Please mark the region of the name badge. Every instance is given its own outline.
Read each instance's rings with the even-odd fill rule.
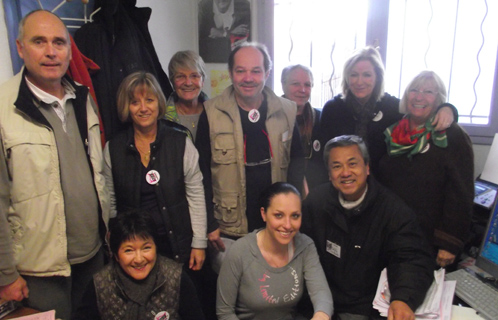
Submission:
[[[326,246],[326,251],[331,254],[338,258],[341,258],[341,248],[339,245],[328,240],[327,239]]]

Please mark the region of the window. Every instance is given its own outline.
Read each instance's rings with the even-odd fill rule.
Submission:
[[[412,0],[398,1],[360,0],[356,1],[326,0],[274,0],[274,87],[277,94],[281,93],[280,75],[283,68],[290,64],[300,63],[311,67],[315,80],[311,101],[312,106],[320,108],[334,95],[340,93],[341,74],[344,62],[352,51],[367,44],[378,44],[386,66],[386,91],[400,98],[409,81],[421,70],[431,69],[440,75],[448,88],[448,100],[458,108],[460,116],[459,121],[476,143],[491,143],[493,135],[498,129],[498,94],[497,68],[498,36],[498,1],[480,0]]]
[[[353,1],[335,0],[274,0],[274,89],[277,94],[283,94],[280,81],[282,69],[291,64],[304,64],[313,70],[314,82],[311,99],[311,105],[320,108],[335,95],[339,92],[343,62],[355,48],[364,46],[366,37],[366,30],[368,7],[368,0]]]
[[[405,1],[390,1],[386,62],[386,91],[398,96],[402,95],[410,80],[423,69],[434,70],[445,82],[448,92],[448,100],[458,108],[460,116],[459,123],[465,126],[468,132],[475,135],[480,127],[481,134],[493,125],[493,98],[498,42],[498,1],[474,1],[470,0],[448,1],[430,1],[409,0]]]

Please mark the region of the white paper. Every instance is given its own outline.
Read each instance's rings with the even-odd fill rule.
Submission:
[[[495,184],[498,184],[498,133],[496,133],[487,158],[483,171],[480,178],[483,180],[488,181]]]
[[[453,305],[452,308],[452,320],[482,320],[483,318],[478,315],[475,310],[471,308]]]
[[[445,274],[445,270],[442,268],[434,272],[434,280],[426,295],[424,300],[420,307],[415,312],[416,319],[422,320],[426,319],[441,320],[451,320],[452,304],[454,294],[456,285],[456,281],[444,281]],[[387,272],[385,268],[381,274],[376,294],[373,303],[373,307],[379,311],[382,316],[387,317],[387,315],[390,303],[390,295],[387,277]]]
[[[12,320],[55,320],[55,310],[51,310],[46,312],[38,313],[26,316],[15,318]]]

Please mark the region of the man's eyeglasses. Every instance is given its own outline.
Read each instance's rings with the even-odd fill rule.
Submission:
[[[262,165],[266,164],[271,163],[273,157],[273,153],[271,143],[268,134],[265,130],[261,130],[266,137],[268,141],[269,148],[270,154],[269,153],[269,158],[255,162],[247,162],[247,154],[246,150],[247,140],[247,134],[244,134],[244,161],[246,166],[250,167]]]

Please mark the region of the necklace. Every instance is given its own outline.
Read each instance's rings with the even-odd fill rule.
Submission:
[[[150,157],[150,146],[148,151],[146,151],[142,150],[138,145],[137,143],[136,146],[136,147],[139,152],[143,157],[145,161],[149,161]]]
[[[149,163],[151,150],[150,144],[155,141],[156,137],[156,133],[157,128],[155,128],[153,132],[150,132],[145,134],[140,132],[140,130],[135,130],[134,138],[135,142],[135,145],[141,156],[142,162],[146,167]]]

